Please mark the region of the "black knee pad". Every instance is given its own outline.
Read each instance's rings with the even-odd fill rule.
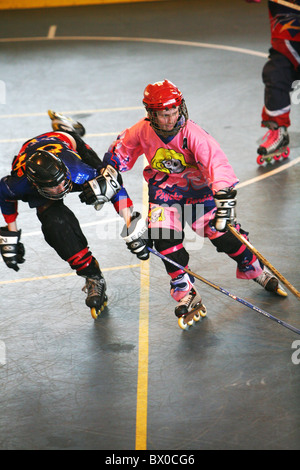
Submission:
[[[226,232],[221,236],[215,239],[210,240],[212,243],[216,248],[218,252],[223,252],[227,254],[231,254],[237,252],[243,244],[230,232]]]
[[[52,203],[43,211],[37,209],[37,214],[40,221],[41,221],[43,234],[46,241],[58,254],[62,259],[66,261],[74,255],[87,247],[87,241],[83,233],[76,217],[72,211],[60,200]]]

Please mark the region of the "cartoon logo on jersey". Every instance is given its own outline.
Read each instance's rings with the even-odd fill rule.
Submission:
[[[159,148],[156,153],[151,162],[151,167],[159,171],[165,172],[169,174],[182,173],[187,167],[192,168],[197,168],[192,165],[187,164],[185,160],[184,155],[175,151],[171,149]]]
[[[164,209],[163,207],[155,207],[150,211],[149,216],[150,221],[152,224],[159,221],[163,221],[165,220]]]

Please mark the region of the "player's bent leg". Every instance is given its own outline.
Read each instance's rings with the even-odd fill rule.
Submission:
[[[239,240],[230,232],[225,232],[224,234],[216,238],[211,238],[210,240],[217,249],[218,252],[224,252],[237,263],[236,277],[240,279],[252,279],[260,285],[266,290],[270,292],[273,292],[281,296],[287,296],[287,294],[277,278],[277,277],[270,273],[252,252]],[[241,234],[248,240],[248,233],[244,231],[237,225]]]
[[[97,312],[102,310],[107,303],[106,288],[106,284],[98,263],[91,253],[87,244],[87,240],[82,231],[79,223],[73,212],[61,201],[56,201],[37,210],[37,214],[42,226],[42,231],[46,241],[57,253],[62,259],[68,262],[71,269],[75,270],[78,275],[86,279],[86,283],[84,289],[87,293],[86,305],[91,308],[95,308]]]

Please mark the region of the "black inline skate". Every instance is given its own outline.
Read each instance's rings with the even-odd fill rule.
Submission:
[[[91,277],[86,277],[86,283],[82,290],[87,293],[86,304],[91,310],[92,317],[96,320],[104,309],[106,307],[108,299],[106,293],[106,283],[104,278],[101,273]]]

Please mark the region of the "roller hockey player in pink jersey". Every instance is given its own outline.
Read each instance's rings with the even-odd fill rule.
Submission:
[[[263,69],[262,76],[265,87],[264,104],[262,111],[262,126],[268,129],[262,140],[261,144],[257,150],[258,155],[257,159],[257,163],[261,165],[265,161],[270,162],[272,159],[277,160],[288,157],[290,152],[289,145],[289,138],[288,129],[291,124],[290,118],[291,108],[291,92],[300,79],[300,0],[291,0],[287,1],[275,0],[276,1],[269,0],[268,2],[271,36],[271,47],[269,50],[269,58]],[[260,0],[246,0],[250,2],[260,3]]]
[[[200,127],[188,118],[188,111],[181,91],[169,80],[147,85],[144,94],[143,103],[147,112],[147,116],[122,133],[110,147],[104,158],[104,163],[111,165],[121,172],[130,170],[140,156],[145,155],[148,162],[143,174],[149,188],[149,213],[147,226],[138,213],[132,213],[131,218],[123,230],[122,235],[129,249],[140,259],[145,260],[150,256],[146,245],[153,242],[157,251],[184,267],[188,267],[189,255],[183,244],[185,222],[189,223],[195,232],[209,238],[219,252],[224,252],[237,263],[237,277],[241,279],[252,279],[269,291],[283,296],[287,295],[275,276],[266,270],[248,248],[226,229],[227,222],[235,223],[236,185],[238,181],[225,155],[216,141]],[[170,293],[177,303],[174,314],[181,318],[197,306],[201,314],[205,315],[205,308],[200,295],[194,287],[194,279],[188,274],[169,263],[164,261],[166,270],[170,277]],[[111,199],[114,204],[118,201],[120,213],[133,205],[124,188]],[[97,198],[92,194],[88,186],[86,203],[95,203]],[[188,220],[184,218],[186,209],[193,217]],[[198,205],[202,205],[201,215],[197,210]],[[239,228],[245,237],[248,235]]]
[[[96,319],[107,303],[106,288],[106,283],[97,261],[88,247],[87,241],[74,214],[63,202],[64,197],[71,191],[81,192],[82,184],[97,177],[99,182],[98,201],[108,201],[121,187],[121,178],[114,168],[106,167],[104,170],[102,162],[97,155],[81,138],[84,134],[83,125],[49,110],[53,130],[26,141],[13,161],[11,174],[0,180],[0,205],[3,216],[7,225],[0,228],[0,250],[4,261],[8,268],[18,271],[19,265],[25,262],[24,256],[25,252],[21,239],[21,231],[17,228],[18,200],[26,201],[31,208],[35,208],[46,241],[69,266],[85,279],[85,286],[83,290],[87,293],[86,304],[91,310],[92,317]]]

